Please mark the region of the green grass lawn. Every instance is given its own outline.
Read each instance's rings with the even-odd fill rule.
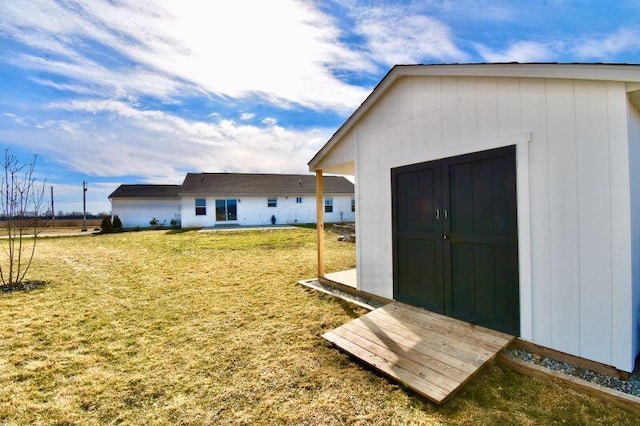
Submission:
[[[49,283],[42,289],[0,295],[0,424],[9,424],[331,424],[640,424],[640,413],[631,413],[550,382],[528,378],[498,367],[489,367],[442,407],[438,407],[352,361],[321,338],[321,334],[366,312],[346,303],[299,286],[297,280],[315,276],[315,230],[302,229],[211,233],[157,231],[83,237],[49,238],[40,240],[29,278]],[[326,238],[328,272],[355,267],[354,245]]]

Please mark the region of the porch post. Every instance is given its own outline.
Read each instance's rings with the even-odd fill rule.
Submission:
[[[316,170],[316,211],[317,233],[317,271],[318,277],[324,277],[324,213],[323,190],[323,177],[322,170]]]

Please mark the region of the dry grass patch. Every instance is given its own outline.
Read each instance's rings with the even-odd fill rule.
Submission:
[[[0,331],[0,424],[92,424],[113,423],[136,424],[440,424],[583,423],[638,424],[639,416],[550,383],[528,378],[494,367],[482,374],[441,409],[360,366],[327,344],[319,335],[365,312],[351,305],[297,286],[296,280],[315,276],[315,231],[307,229],[210,233],[157,231],[42,240],[30,278],[48,281],[44,289],[0,295],[3,325]],[[354,244],[336,242],[334,236],[327,238],[328,269],[339,270],[355,267]]]

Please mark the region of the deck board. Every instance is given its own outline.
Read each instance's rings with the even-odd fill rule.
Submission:
[[[323,337],[341,349],[427,398],[439,404],[443,403],[486,364],[494,358],[498,352],[512,341],[514,337],[503,333],[488,329],[397,302],[393,302],[324,334]]]

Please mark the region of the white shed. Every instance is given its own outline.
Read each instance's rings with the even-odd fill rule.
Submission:
[[[423,65],[394,66],[362,104],[308,164],[311,171],[355,176],[357,243],[357,285],[359,290],[390,299],[395,299],[517,335],[523,340],[632,372],[639,349],[640,313],[640,66],[596,64],[513,64]]]

